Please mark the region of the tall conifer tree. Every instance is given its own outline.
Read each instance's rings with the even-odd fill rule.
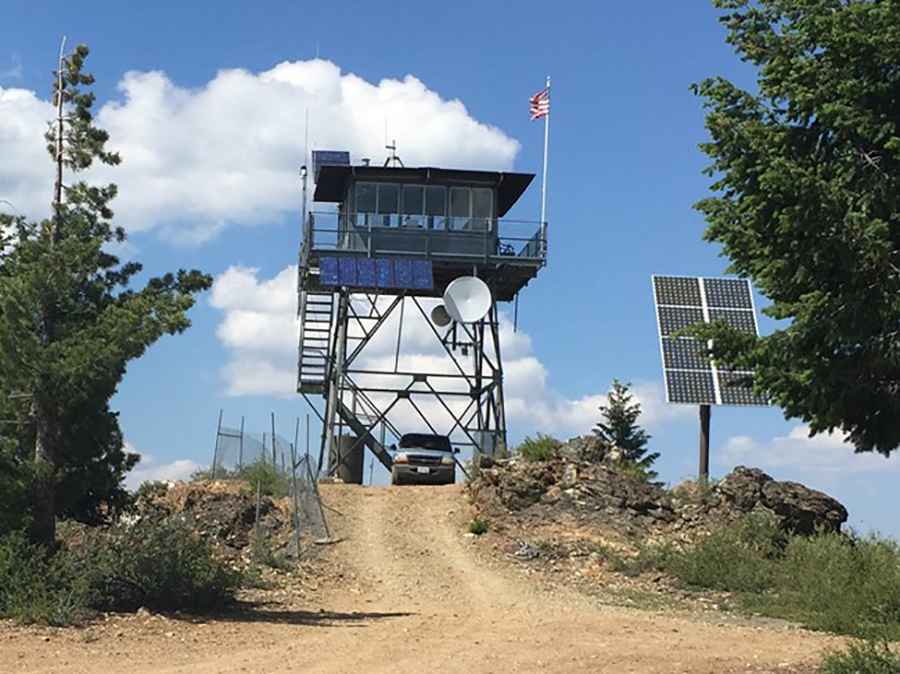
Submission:
[[[194,303],[194,295],[210,286],[212,278],[195,270],[171,273],[149,280],[142,289],[130,289],[132,278],[142,270],[137,262],[123,263],[109,251],[109,244],[125,241],[124,229],[114,226],[110,203],[116,194],[116,185],[91,186],[80,180],[67,184],[65,176],[89,169],[94,161],[116,166],[120,156],[106,149],[108,134],[94,125],[92,111],[95,96],[87,90],[95,79],[82,69],[89,50],[82,45],[60,60],[60,71],[55,75],[53,97],[61,114],[47,132],[48,149],[56,165],[54,200],[48,219],[34,223],[21,216],[0,215],[0,227],[6,234],[0,266],[0,385],[19,423],[14,445],[20,468],[31,476],[31,538],[52,545],[57,514],[70,514],[87,520],[98,515],[100,503],[121,499],[123,474],[135,464],[137,457],[124,451],[117,415],[108,407],[128,364],[163,335],[183,332],[191,324],[186,313]]]

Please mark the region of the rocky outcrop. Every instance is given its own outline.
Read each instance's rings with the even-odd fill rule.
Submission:
[[[549,461],[529,462],[517,456],[484,464],[469,486],[474,500],[484,507],[534,515],[534,519],[560,516],[567,513],[581,519],[597,520],[613,529],[634,535],[670,532],[685,537],[708,531],[734,521],[750,513],[767,513],[788,534],[811,534],[818,530],[839,531],[848,516],[846,509],[832,497],[795,482],[779,482],[757,468],[738,467],[715,485],[702,486],[691,483],[667,491],[661,484],[646,481],[618,461],[620,453],[588,436],[570,440]]]
[[[763,509],[772,513],[786,531],[803,534],[812,534],[818,530],[839,531],[842,525],[848,518],[848,512],[840,502],[824,493],[795,482],[777,481],[759,469],[739,466],[714,487],[714,491],[722,496],[725,503],[743,512]]]

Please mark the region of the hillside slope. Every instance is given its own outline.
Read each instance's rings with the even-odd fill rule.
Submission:
[[[570,589],[546,586],[526,574],[517,562],[487,549],[486,541],[465,534],[472,512],[461,487],[369,487],[322,485],[324,499],[335,512],[330,519],[340,542],[320,549],[317,577],[295,578],[290,585],[268,595],[268,601],[203,621],[180,616],[114,616],[81,630],[0,626],[0,661],[4,672],[239,672],[565,672],[703,672],[810,672],[822,649],[836,640],[783,625],[766,625],[724,618],[718,613],[665,612],[610,606]]]

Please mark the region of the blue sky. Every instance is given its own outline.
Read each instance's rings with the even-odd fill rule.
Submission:
[[[673,483],[696,473],[697,410],[668,407],[658,401],[662,379],[650,282],[650,274],[722,275],[728,263],[701,237],[705,223],[690,206],[709,191],[698,146],[704,138],[702,103],[689,92],[689,84],[718,73],[751,88],[755,74],[733,55],[709,3],[516,3],[515,10],[500,3],[252,3],[38,3],[6,1],[0,35],[0,136],[0,195],[25,213],[39,215],[53,175],[40,156],[49,80],[60,35],[89,44],[101,117],[123,149],[123,169],[108,176],[121,184],[118,212],[132,235],[129,250],[152,275],[177,267],[198,267],[218,277],[218,290],[199,299],[188,334],[163,340],[130,368],[115,401],[128,442],[148,457],[142,476],[167,475],[210,461],[218,410],[224,407],[226,423],[267,431],[272,410],[282,433],[291,435],[295,416],[307,413],[302,400],[259,385],[261,366],[285,369],[286,356],[272,356],[294,337],[283,300],[298,242],[299,193],[293,173],[302,161],[304,109],[311,106],[312,141],[381,159],[385,124],[408,161],[507,168],[540,173],[542,126],[528,121],[527,98],[552,74],[553,88],[549,197],[550,265],[521,297],[518,347],[522,378],[539,377],[539,386],[520,385],[523,404],[543,413],[510,419],[513,440],[540,429],[566,435],[589,430],[591,405],[615,377],[633,382],[644,403],[662,478]],[[855,456],[836,437],[806,441],[799,420],[784,421],[778,409],[717,408],[713,412],[713,472],[721,476],[737,462],[761,466],[777,478],[798,480],[836,495],[848,505],[854,526],[900,536],[895,485],[900,460]],[[537,181],[511,216],[537,221],[540,189]],[[342,98],[326,109],[318,101],[339,92]],[[281,325],[282,347],[265,342]],[[426,132],[419,127],[429,119],[439,120]],[[762,317],[763,332],[774,327]]]

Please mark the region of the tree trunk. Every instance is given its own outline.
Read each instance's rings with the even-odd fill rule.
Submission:
[[[52,547],[55,543],[56,507],[55,492],[59,466],[58,462],[60,433],[58,420],[54,412],[35,401],[32,407],[35,423],[35,462],[36,474],[32,488],[32,518],[30,536],[34,542],[44,544]]]

